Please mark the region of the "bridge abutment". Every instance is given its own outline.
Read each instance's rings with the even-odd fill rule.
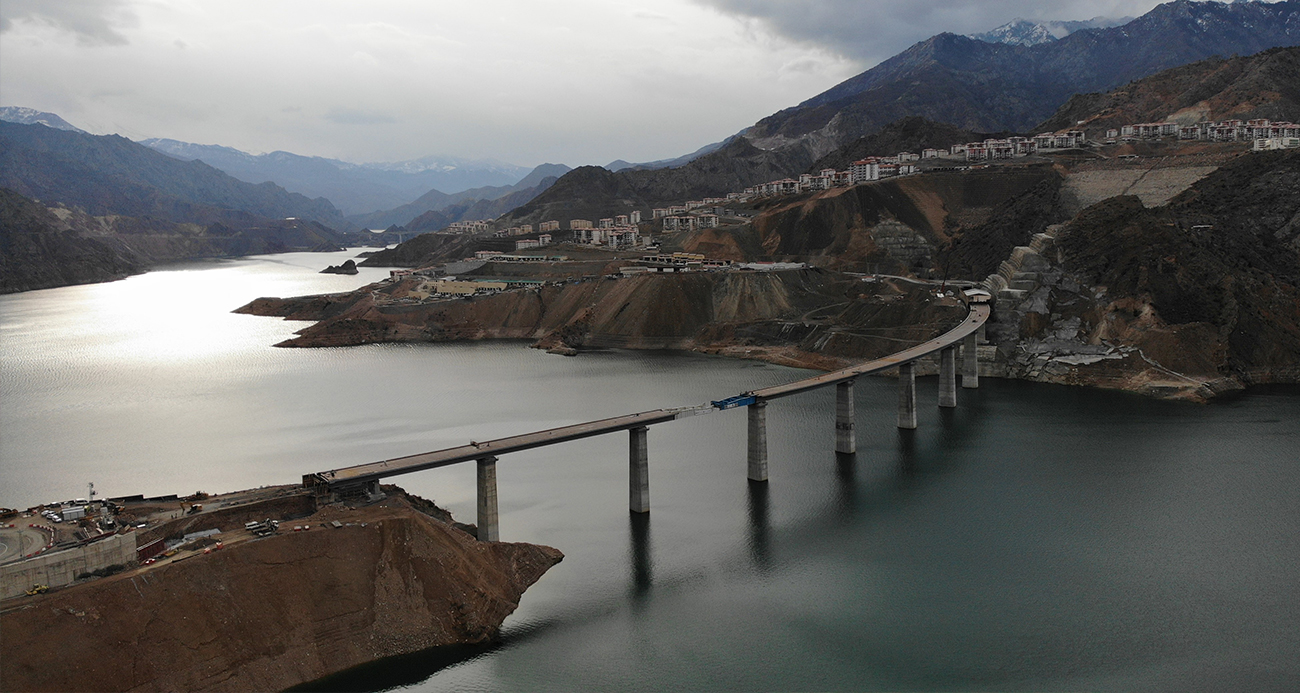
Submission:
[[[976,333],[965,336],[962,347],[963,364],[962,385],[963,389],[974,389],[979,387],[978,362],[978,337]]]
[[[901,429],[917,429],[915,370],[914,364],[909,362],[899,365],[899,372],[898,422],[897,427]]]
[[[766,412],[767,402],[760,400],[748,405],[748,444],[747,448],[748,470],[748,478],[753,481],[768,481],[768,459],[766,429]]]
[[[499,524],[496,467],[497,457],[490,456],[477,459],[477,538],[482,541],[499,541]]]
[[[938,406],[947,408],[956,407],[956,346],[943,349],[940,353],[940,371],[938,401]]]
[[[835,422],[836,436],[836,452],[850,454],[856,452],[855,421],[855,408],[853,388],[854,381],[850,380],[836,384],[836,418]]]
[[[629,503],[630,511],[634,513],[648,513],[650,509],[649,496],[647,427],[629,428],[629,468],[630,490]]]

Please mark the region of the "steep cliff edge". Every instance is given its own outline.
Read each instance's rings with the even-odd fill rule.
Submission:
[[[6,690],[69,691],[279,690],[377,659],[441,645],[483,642],[494,635],[505,617],[514,611],[524,590],[563,558],[559,550],[527,544],[483,543],[444,521],[418,511],[402,496],[393,496],[377,505],[354,510],[335,504],[302,521],[313,529],[231,542],[221,551],[139,569],[5,605],[0,624],[6,636],[0,672]]]

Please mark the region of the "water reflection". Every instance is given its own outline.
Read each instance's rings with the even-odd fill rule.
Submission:
[[[769,482],[748,480],[747,492],[748,526],[748,547],[752,563],[762,573],[771,567],[771,532],[769,498],[770,491]]]
[[[653,582],[650,537],[650,513],[629,512],[630,551],[632,570],[632,596],[639,598],[643,597],[649,592]]]

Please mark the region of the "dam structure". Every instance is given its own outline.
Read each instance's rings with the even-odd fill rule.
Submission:
[[[303,486],[314,489],[319,499],[358,496],[380,498],[380,479],[473,461],[477,464],[477,515],[478,539],[486,541],[499,541],[499,518],[495,464],[501,455],[622,431],[629,431],[629,511],[639,514],[650,511],[648,426],[740,407],[747,407],[747,478],[755,483],[768,481],[768,466],[766,412],[769,401],[830,386],[836,387],[835,428],[837,453],[856,453],[855,417],[853,391],[855,378],[898,368],[898,429],[917,429],[915,361],[939,353],[939,382],[938,407],[956,407],[958,348],[962,353],[962,388],[978,388],[977,339],[991,312],[991,296],[981,289],[963,292],[968,313],[961,323],[933,339],[892,354],[843,369],[694,406],[653,410],[586,422],[413,455],[304,475]]]

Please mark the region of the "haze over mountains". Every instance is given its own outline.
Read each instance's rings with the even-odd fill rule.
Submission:
[[[289,190],[313,197],[326,197],[345,214],[360,214],[393,208],[408,203],[432,189],[448,194],[489,186],[512,186],[528,173],[530,169],[494,160],[474,160],[450,157],[428,157],[404,162],[357,164],[321,157],[304,156],[284,151],[255,155],[221,145],[201,145],[166,139],[153,138],[140,141],[144,145],[182,160],[200,160],[244,181],[255,183],[273,181]]]

